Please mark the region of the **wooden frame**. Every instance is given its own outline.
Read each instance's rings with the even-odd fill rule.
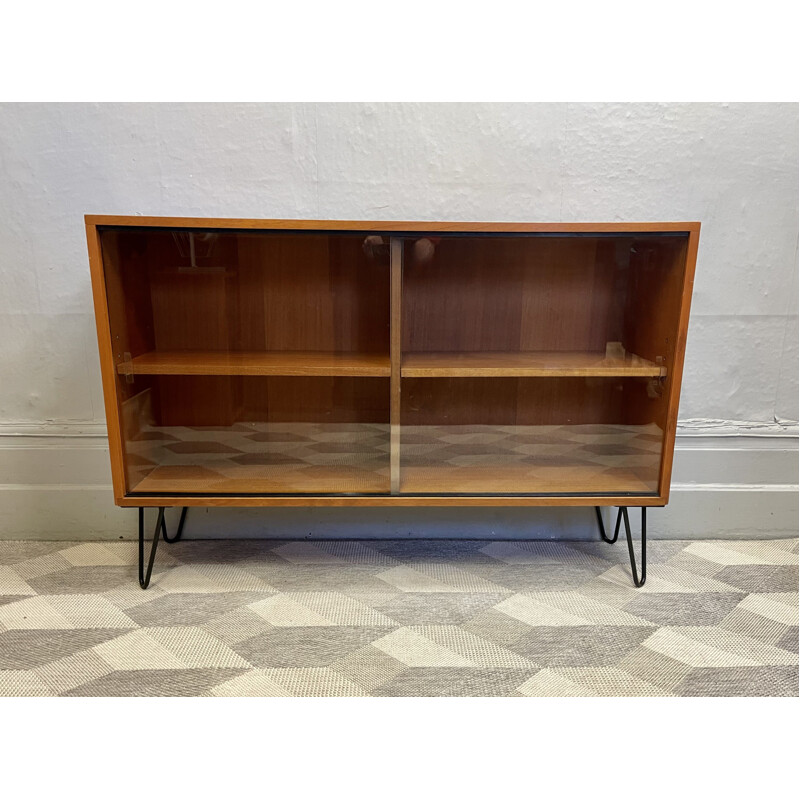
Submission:
[[[700,223],[458,223],[223,219],[107,216],[87,215],[85,219],[99,344],[115,503],[124,507],[205,506],[565,506],[615,505],[664,506],[668,500],[680,391]],[[234,232],[292,232],[385,234],[389,239],[386,309],[388,318],[387,355],[380,352],[342,354],[292,351],[291,355],[232,347],[230,352],[198,352],[187,358],[183,350],[144,352],[122,359],[112,340],[112,316],[126,300],[124,288],[114,286],[114,274],[104,257],[101,234],[108,229],[177,230],[190,228]],[[257,493],[131,492],[126,483],[126,445],[121,411],[125,381],[136,376],[195,376],[198,381],[212,375],[223,381],[229,376],[325,377],[344,381],[364,378],[388,381],[389,476],[387,493],[372,494],[334,493]],[[604,376],[625,380],[658,381],[666,388],[660,407],[663,411],[663,429],[657,485],[649,492],[471,493],[467,494],[402,492],[401,475],[402,380],[439,379],[436,392],[445,392],[450,378],[478,381],[491,378],[529,381],[537,377],[551,382],[559,402],[571,394],[569,381]],[[433,336],[423,350],[404,353],[404,341],[428,334],[403,327],[405,239],[423,234],[520,235],[567,236],[627,237],[674,236],[676,244],[660,253],[630,257],[650,260],[640,274],[659,270],[659,259],[674,259],[669,285],[653,287],[644,276],[627,290],[626,303],[646,301],[663,304],[654,312],[670,335],[669,346],[657,359],[646,356],[655,334],[635,328],[625,334],[642,343],[637,354],[608,350],[602,358],[592,353],[521,349],[517,352],[496,352],[487,346],[502,333],[487,327],[483,344],[477,351],[437,353]],[[425,311],[423,285],[411,282],[408,297],[416,297],[419,320],[436,313],[436,309]],[[518,313],[525,315],[524,299]]]

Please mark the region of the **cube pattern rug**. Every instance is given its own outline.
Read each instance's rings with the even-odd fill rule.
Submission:
[[[653,541],[648,544],[648,579],[642,590],[632,586],[625,542],[461,540],[369,540],[347,541],[224,540],[160,543],[150,589],[142,591],[137,584],[135,542],[0,542],[0,696],[796,696],[798,692],[798,540],[762,541]]]

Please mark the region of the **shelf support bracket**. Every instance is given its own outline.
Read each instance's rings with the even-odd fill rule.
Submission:
[[[138,566],[139,584],[142,589],[147,589],[149,585],[159,540],[162,536],[166,542],[173,543],[179,540],[182,535],[188,508],[183,507],[176,535],[169,537],[164,516],[165,508],[159,506],[146,573],[144,565],[144,507],[138,507],[138,532],[139,536],[138,557]]]
[[[641,575],[637,572],[628,508],[619,506],[613,537],[607,535],[601,512],[600,507],[595,507],[596,516],[601,537],[605,542],[613,544],[617,541],[621,522],[624,522],[632,575],[633,584],[638,588],[644,585],[646,578],[646,507],[641,507]]]

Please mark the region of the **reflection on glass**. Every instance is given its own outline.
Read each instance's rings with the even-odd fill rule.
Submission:
[[[572,378],[528,379],[447,378],[443,379],[408,379],[404,384],[401,448],[401,488],[404,493],[485,494],[651,493],[656,492],[664,431],[648,415],[647,405],[640,405],[644,418],[629,412],[625,404],[645,404],[648,379]]]
[[[155,376],[151,378],[137,378],[137,393],[124,403],[129,490],[140,493],[176,492],[229,493],[382,493],[389,490],[389,425],[381,421],[389,411],[375,412],[386,404],[386,379],[364,379],[355,386],[352,378],[207,378]],[[186,396],[203,399],[187,408],[183,403]]]

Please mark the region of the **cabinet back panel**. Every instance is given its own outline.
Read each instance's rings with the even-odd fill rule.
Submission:
[[[264,350],[301,350],[389,352],[389,275],[388,256],[371,261],[362,250],[363,237],[321,236],[275,236],[251,238],[248,244],[262,250],[257,260],[268,274],[264,281],[263,295],[265,327]]]
[[[167,426],[179,425],[226,426],[241,422],[367,422],[389,422],[389,379],[375,378],[320,377],[268,377],[164,375],[160,376],[136,376],[136,383],[149,383],[153,388],[153,415],[157,424]]]
[[[404,268],[404,350],[416,352],[549,350],[554,351],[604,351],[608,341],[620,341],[621,313],[614,313],[620,291],[617,274],[628,265],[626,248],[620,249],[615,240],[604,240],[593,237],[459,237],[439,239],[432,257],[424,261],[417,254],[420,249],[413,240],[406,244]]]
[[[403,378],[401,394],[401,425],[487,424],[492,425],[554,425],[625,422],[622,409],[623,386],[629,379],[589,378]]]
[[[610,343],[622,342],[627,351],[652,360],[670,358],[678,323],[687,237],[674,234],[644,237],[622,236],[460,237],[428,239],[434,246],[422,246],[419,239],[406,241],[403,282],[403,348],[405,352],[498,351],[565,351],[604,352]]]
[[[306,377],[243,378],[244,392],[244,403],[241,415],[241,421],[289,422],[293,421],[314,422],[362,422],[389,423],[389,380],[382,378]]]
[[[389,253],[379,248],[364,250],[365,235],[350,235],[149,231],[145,237],[138,231],[103,230],[104,250],[117,251],[117,271],[125,289],[119,293],[128,299],[129,309],[121,325],[131,331],[150,331],[146,344],[159,351],[336,351],[389,352]]]

